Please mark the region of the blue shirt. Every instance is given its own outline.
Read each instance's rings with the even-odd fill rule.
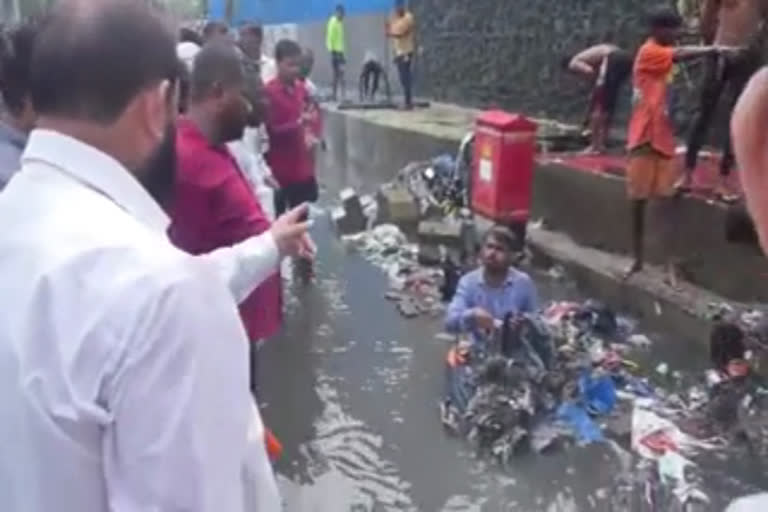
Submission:
[[[535,285],[529,275],[511,268],[504,284],[499,287],[488,286],[485,282],[482,267],[462,277],[458,285],[456,293],[448,308],[445,321],[445,327],[448,332],[457,333],[467,332],[472,334],[475,341],[482,339],[480,332],[475,328],[472,310],[476,308],[482,308],[496,319],[501,320],[509,313],[515,314],[532,313],[538,309],[538,298]]]

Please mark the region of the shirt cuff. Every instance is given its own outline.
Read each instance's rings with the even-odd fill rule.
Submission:
[[[271,230],[268,231],[256,237],[251,238],[250,242],[253,244],[248,248],[253,251],[252,254],[263,254],[265,261],[265,263],[272,267],[277,268],[280,262],[280,255],[279,250]]]

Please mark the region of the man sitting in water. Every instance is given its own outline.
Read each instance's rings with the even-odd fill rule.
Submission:
[[[501,226],[494,226],[485,235],[480,256],[482,267],[462,277],[454,297],[448,308],[445,323],[446,331],[453,333],[471,333],[473,343],[481,343],[488,339],[502,320],[509,314],[533,313],[538,307],[537,291],[533,282],[529,276],[513,267],[514,254],[518,251],[521,245],[517,236],[508,228]]]
[[[605,140],[612,121],[621,88],[630,76],[632,71],[633,59],[631,54],[612,44],[598,44],[582,51],[574,56],[564,59],[563,63],[565,68],[574,73],[580,74],[594,83],[588,110],[588,121],[591,134],[591,143],[586,152],[601,152],[605,150]]]

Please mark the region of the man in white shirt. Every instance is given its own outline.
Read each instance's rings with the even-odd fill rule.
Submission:
[[[271,218],[275,218],[274,195],[277,184],[268,165],[263,157],[268,149],[268,138],[261,117],[258,122],[247,128],[241,140],[228,144],[230,150],[236,158],[241,169],[248,179],[265,213]],[[263,85],[274,79],[278,75],[275,61],[263,54],[263,26],[256,24],[245,24],[238,29],[238,46],[242,54],[242,62],[249,88],[253,90],[251,96],[262,101],[263,95],[261,91]],[[263,105],[254,106],[254,113],[261,112]]]
[[[0,197],[0,275],[5,293],[0,296],[0,402],[4,414],[0,426],[0,510],[11,512],[130,512],[145,511],[242,512],[247,492],[250,510],[276,512],[281,506],[263,444],[247,442],[264,430],[248,390],[247,341],[232,298],[248,295],[259,281],[273,272],[280,256],[298,251],[307,226],[295,222],[301,211],[277,221],[269,234],[203,257],[191,257],[173,247],[166,237],[168,220],[160,206],[173,186],[174,75],[177,69],[174,40],[164,19],[145,2],[62,0],[47,20],[36,42],[29,89],[39,117],[22,159],[22,168]],[[243,484],[244,472],[253,480],[248,489]]]

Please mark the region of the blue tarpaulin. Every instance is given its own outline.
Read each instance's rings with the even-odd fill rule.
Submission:
[[[246,21],[253,21],[257,20],[264,24],[300,23],[324,20],[332,14],[336,5],[341,2],[349,15],[366,14],[382,12],[387,12],[394,4],[393,0],[328,0],[233,0],[234,4],[232,24],[236,24]],[[208,0],[209,9],[208,16],[211,19],[225,19],[226,0]]]

